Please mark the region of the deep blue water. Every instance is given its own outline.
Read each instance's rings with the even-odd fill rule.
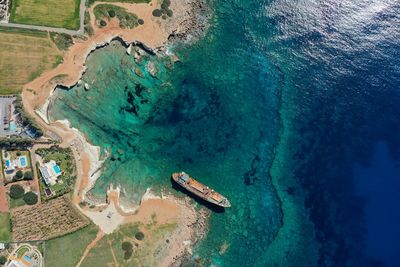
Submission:
[[[140,64],[128,57],[120,45],[114,44],[96,52],[88,59],[88,71],[82,79],[93,84],[87,93],[82,86],[58,93],[59,99],[51,112],[54,118],[67,118],[88,136],[91,142],[109,148],[112,154],[94,191],[100,195],[111,181],[123,184],[133,202],[148,186],[172,189],[168,177],[171,172],[182,169],[227,195],[234,206],[222,213],[214,212],[211,218],[209,235],[194,249],[194,256],[188,264],[227,266],[383,266],[400,266],[399,258],[395,258],[393,238],[398,232],[393,224],[385,225],[385,221],[397,221],[399,214],[394,205],[395,195],[391,197],[386,189],[398,188],[399,170],[394,163],[400,158],[400,2],[391,0],[331,1],[265,1],[221,0],[212,2],[214,13],[210,29],[206,36],[194,45],[174,48],[182,60],[171,68],[162,60],[150,57]],[[162,71],[156,80],[146,74],[144,64],[153,60]],[[382,190],[368,190],[377,186],[372,178],[381,173]],[[371,218],[382,218],[384,209],[392,210],[387,219],[373,222]],[[132,71],[134,67],[141,68],[146,76],[137,78]],[[377,150],[377,142],[385,142],[388,151]],[[230,245],[225,253],[219,253],[224,242]],[[138,84],[146,89],[138,93]]]
[[[382,261],[387,266],[393,267],[398,266],[400,259],[398,240],[400,240],[400,215],[398,205],[400,202],[400,159],[395,159],[390,155],[386,143],[378,143],[370,164],[367,166],[355,166],[354,174],[356,178],[356,191],[359,196],[365,199],[365,219],[366,241],[367,245],[366,250],[366,254],[370,257]]]

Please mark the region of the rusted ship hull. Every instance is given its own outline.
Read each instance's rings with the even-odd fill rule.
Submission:
[[[183,172],[178,173],[172,173],[172,179],[178,184],[190,192],[206,201],[214,204],[218,206],[226,208],[231,207],[231,205],[228,199],[222,195],[216,192],[212,189],[192,178],[187,174]]]

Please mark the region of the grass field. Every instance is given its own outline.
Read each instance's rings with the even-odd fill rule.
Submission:
[[[72,267],[76,266],[88,244],[93,240],[94,240],[98,231],[98,227],[93,224],[89,224],[89,225],[73,233],[54,239],[47,241],[46,242],[45,266]]]
[[[70,29],[74,30],[79,28],[79,10],[80,0],[64,0],[61,2],[58,0],[13,0],[12,3],[10,18],[10,22],[14,23],[45,26],[53,27]]]
[[[0,241],[10,241],[11,239],[10,219],[10,217],[9,213],[0,213]]]
[[[21,90],[23,85],[37,77],[46,70],[50,70],[62,61],[62,54],[57,48],[50,38],[47,33],[38,31],[22,30],[17,30],[0,27],[0,95],[11,94],[17,93]]]
[[[87,0],[87,5],[89,6],[95,3],[96,2],[112,2],[129,3],[148,3],[152,0]]]
[[[119,267],[138,266],[157,266],[157,261],[156,257],[157,251],[161,251],[165,246],[167,236],[176,229],[177,225],[175,224],[170,224],[158,225],[155,223],[144,226],[137,224],[124,225],[109,235],[104,236],[92,249],[88,254],[82,263],[81,267],[95,267],[102,263],[102,266],[115,266],[113,254],[114,254]],[[124,242],[131,244],[133,249],[130,255],[127,256],[122,248]],[[144,233],[143,241],[136,238],[136,234],[141,231],[145,232]]]

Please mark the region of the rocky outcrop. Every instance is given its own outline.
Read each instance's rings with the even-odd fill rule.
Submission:
[[[175,23],[166,23],[166,28],[171,27],[171,25],[174,25],[175,29],[167,29],[171,33],[168,38],[168,42],[190,42],[195,41],[204,35],[208,28],[210,18],[212,13],[210,8],[205,0],[183,0],[179,1],[171,1],[171,9],[175,12],[171,20],[175,20]],[[184,9],[184,12],[183,12],[179,9]]]

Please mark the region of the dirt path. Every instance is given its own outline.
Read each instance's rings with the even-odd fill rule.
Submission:
[[[80,266],[92,248],[96,245],[99,240],[104,237],[105,234],[100,230],[99,231],[97,234],[95,239],[86,247],[84,252],[80,260],[76,266],[76,267],[80,267]]]
[[[0,213],[3,212],[8,212],[9,210],[8,198],[7,194],[7,190],[5,186],[1,184],[0,187]]]
[[[119,266],[116,256],[112,247],[112,244],[110,240],[108,243],[110,247],[111,253],[113,257],[115,267],[118,267]]]

